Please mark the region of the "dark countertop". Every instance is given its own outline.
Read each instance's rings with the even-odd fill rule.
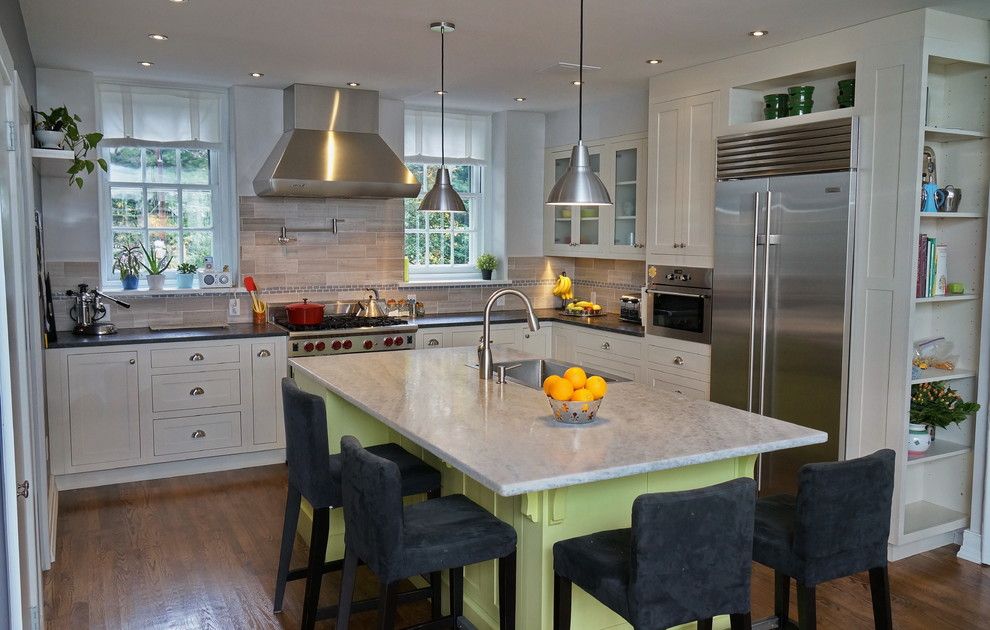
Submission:
[[[610,313],[599,317],[574,317],[562,314],[558,309],[536,309],[536,313],[540,321],[553,321],[610,332],[640,337],[645,337],[644,326],[635,323],[619,320],[618,315]],[[479,325],[483,324],[483,312],[470,312],[430,315],[410,320],[421,328]],[[500,324],[509,323],[521,323],[526,321],[526,313],[522,310],[511,310],[509,311],[493,311],[491,322]]]
[[[137,328],[120,328],[116,334],[100,336],[85,336],[75,335],[70,331],[58,331],[58,342],[49,345],[49,349],[80,347],[101,347],[114,345],[218,340],[276,336],[283,336],[287,334],[285,330],[270,324],[256,325],[252,323],[234,323],[225,328],[196,328],[154,331],[147,327]]]

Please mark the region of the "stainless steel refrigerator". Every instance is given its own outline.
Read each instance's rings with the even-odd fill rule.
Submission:
[[[720,139],[716,201],[712,335],[711,400],[823,431],[830,435],[826,443],[762,455],[757,471],[761,495],[795,491],[797,470],[805,463],[838,460],[843,452],[846,400],[850,279],[855,190],[855,123],[847,119],[846,126],[793,131],[783,138],[770,133]]]

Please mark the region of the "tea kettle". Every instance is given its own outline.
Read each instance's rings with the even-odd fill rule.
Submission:
[[[124,308],[130,308],[130,304],[107,295],[96,289],[88,289],[88,284],[78,284],[78,291],[67,290],[65,295],[75,297],[74,303],[69,312],[70,318],[77,323],[72,332],[78,335],[100,335],[113,334],[117,332],[116,326],[111,323],[96,323],[107,315],[106,309],[101,300],[106,299]]]
[[[365,302],[359,302],[360,308],[360,316],[371,318],[379,317],[383,317],[387,315],[386,310],[381,301],[377,289],[373,288],[368,288],[372,293]]]

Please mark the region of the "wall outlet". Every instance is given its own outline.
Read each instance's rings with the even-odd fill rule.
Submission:
[[[240,300],[237,298],[230,298],[228,304],[228,316],[239,316],[241,311],[240,306]]]
[[[503,297],[499,297],[496,301],[496,306],[504,306],[505,304],[505,296],[501,296]]]

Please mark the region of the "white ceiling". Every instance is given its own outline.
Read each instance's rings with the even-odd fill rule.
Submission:
[[[550,111],[572,106],[576,97],[568,73],[544,71],[560,61],[577,62],[578,0],[189,0],[181,4],[165,0],[87,0],[66,11],[66,0],[20,0],[32,49],[37,66],[93,71],[101,76],[216,85],[255,85],[281,88],[295,82],[342,85],[349,80],[413,104],[438,104],[433,91],[439,84],[439,36],[428,30],[428,23],[441,18],[456,22],[456,32],[447,35],[447,103],[453,108],[488,111],[511,109]],[[603,67],[587,76],[586,98],[593,101],[644,88],[650,75],[785,43],[924,6],[940,5],[954,12],[990,18],[990,1],[974,0],[586,0],[586,63]],[[753,28],[769,29],[769,36],[757,39],[747,35]],[[170,40],[161,43],[147,38],[147,33],[166,33]],[[657,56],[665,61],[657,67],[644,60]],[[154,61],[153,68],[139,68],[138,60]],[[251,71],[266,73],[260,80],[249,77]],[[514,96],[527,96],[527,103],[514,103]]]

